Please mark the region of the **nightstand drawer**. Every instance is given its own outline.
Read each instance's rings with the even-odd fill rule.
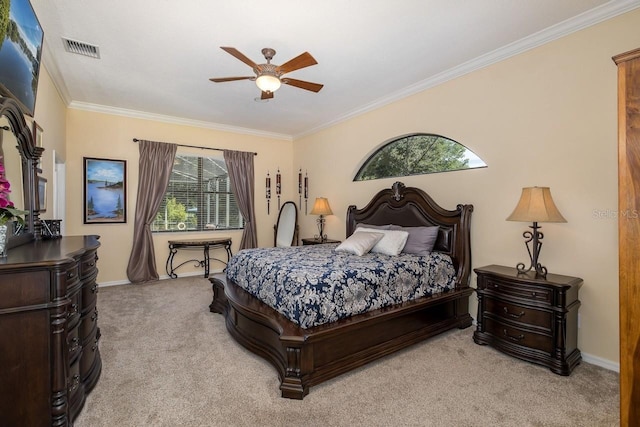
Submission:
[[[548,331],[552,331],[552,324],[553,320],[552,313],[539,310],[532,309],[500,300],[487,297],[485,300],[485,315],[490,314],[500,318],[515,322],[519,322],[524,324],[542,328]]]
[[[498,278],[491,277],[487,277],[485,290],[490,291],[498,292],[502,295],[514,296],[514,297],[551,304],[552,300],[552,294],[551,290],[542,287],[527,285],[516,282],[510,282],[504,281]]]
[[[528,331],[508,325],[502,322],[487,317],[484,321],[487,333],[488,333],[502,340],[525,347],[540,350],[550,354],[553,350],[554,346],[552,337]]]

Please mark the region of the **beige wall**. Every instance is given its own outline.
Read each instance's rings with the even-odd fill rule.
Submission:
[[[41,219],[49,219],[54,218],[53,209],[53,196],[56,185],[54,181],[54,152],[60,161],[64,161],[66,154],[66,106],[55,87],[45,66],[42,66],[40,72],[36,105],[34,119],[38,125],[42,128],[42,144],[45,149],[41,162],[42,175],[47,181],[47,211],[41,214]]]
[[[256,191],[256,210],[259,246],[272,245],[273,237],[273,226],[278,214],[272,209],[270,217],[266,215],[266,206],[264,202],[264,180],[267,170],[272,171],[279,166],[283,176],[290,180],[293,175],[292,166],[292,150],[290,141],[236,134],[202,128],[157,122],[135,118],[69,109],[67,115],[67,185],[66,218],[68,235],[96,234],[101,236],[100,269],[98,280],[101,284],[127,281],[126,269],[131,249],[138,182],[138,145],[131,140],[137,138],[191,145],[205,146],[257,152],[255,159]],[[83,157],[127,160],[127,224],[83,224]],[[178,234],[156,233],[154,239],[157,268],[161,277],[166,276],[165,265],[168,254],[167,240],[190,238],[202,238],[214,236],[231,236],[233,240],[233,253],[237,251],[241,236],[241,231],[213,231],[204,233],[195,232]],[[179,154],[188,152],[200,155],[221,155],[221,152],[179,148]],[[176,256],[176,265],[182,260],[193,258],[198,254],[181,251]],[[177,272],[184,274],[201,271],[187,264]],[[290,197],[291,186],[285,186],[282,193],[285,198]],[[214,262],[211,270],[220,270],[223,265]],[[216,256],[225,255],[223,251],[211,255]]]
[[[522,186],[549,186],[559,209],[568,221],[564,224],[541,224],[544,237],[540,260],[550,272],[582,277],[579,346],[583,352],[612,364],[618,364],[618,322],[617,191],[617,73],[611,56],[640,46],[640,11],[635,11],[488,67],[298,140],[294,144],[294,163],[308,169],[313,181],[322,183],[322,195],[328,197],[335,215],[327,218],[328,237],[345,238],[345,215],[348,204],[362,206],[380,189],[390,187],[395,179],[351,182],[361,162],[384,142],[394,137],[414,132],[428,132],[447,136],[467,146],[488,164],[489,168],[401,178],[404,183],[424,189],[446,208],[454,209],[457,203],[472,203],[475,208],[472,221],[472,254],[474,267],[495,263],[512,266],[529,260],[521,233],[531,224],[504,221],[518,202]],[[302,235],[314,232],[313,215],[302,220]],[[477,316],[474,296],[471,315]],[[319,194],[314,187],[313,198]]]

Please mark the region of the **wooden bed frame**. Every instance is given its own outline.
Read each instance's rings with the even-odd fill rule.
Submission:
[[[455,290],[358,315],[332,323],[305,329],[301,328],[227,279],[221,274],[211,278],[214,296],[209,310],[225,315],[227,329],[237,342],[270,362],[277,370],[281,381],[280,388],[283,398],[303,399],[311,387],[406,347],[453,328],[467,328],[473,323],[468,311],[468,303],[472,290],[468,285],[471,266],[470,235],[470,221],[473,205],[458,205],[456,210],[450,211],[440,207],[424,192],[418,188],[406,187],[397,181],[391,188],[380,191],[367,206],[360,210],[350,205],[347,214],[347,237],[353,233],[357,223],[380,225],[393,224],[408,226],[440,225],[435,250],[449,254],[452,258],[457,271]]]

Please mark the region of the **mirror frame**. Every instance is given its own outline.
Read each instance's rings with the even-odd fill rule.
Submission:
[[[294,211],[294,220],[292,238],[291,244],[288,246],[297,246],[298,230],[298,209],[296,204],[292,201],[287,201],[282,205],[278,214],[278,218],[276,223],[274,226],[274,246],[277,247],[278,237],[278,231],[280,227],[281,217],[282,217],[282,213],[286,206],[290,204],[293,205]]]
[[[37,189],[36,185],[38,172],[37,167],[38,161],[42,155],[44,148],[36,146],[31,128],[25,121],[24,114],[18,103],[11,98],[3,97],[0,100],[0,116],[7,117],[11,131],[15,135],[17,142],[17,146],[22,162],[24,209],[30,212],[25,217],[25,226],[21,233],[15,236],[11,236],[8,243],[9,248],[23,244],[39,238],[40,224],[39,213],[37,203]]]

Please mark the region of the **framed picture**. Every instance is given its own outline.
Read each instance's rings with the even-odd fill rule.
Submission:
[[[33,122],[33,135],[35,144],[39,147],[43,147],[43,129],[37,124],[35,120]]]
[[[84,157],[84,224],[103,223],[126,223],[126,161],[109,159]]]
[[[47,184],[47,179],[40,176],[38,178],[38,205],[39,209],[39,213],[46,212],[47,202],[46,192]]]

